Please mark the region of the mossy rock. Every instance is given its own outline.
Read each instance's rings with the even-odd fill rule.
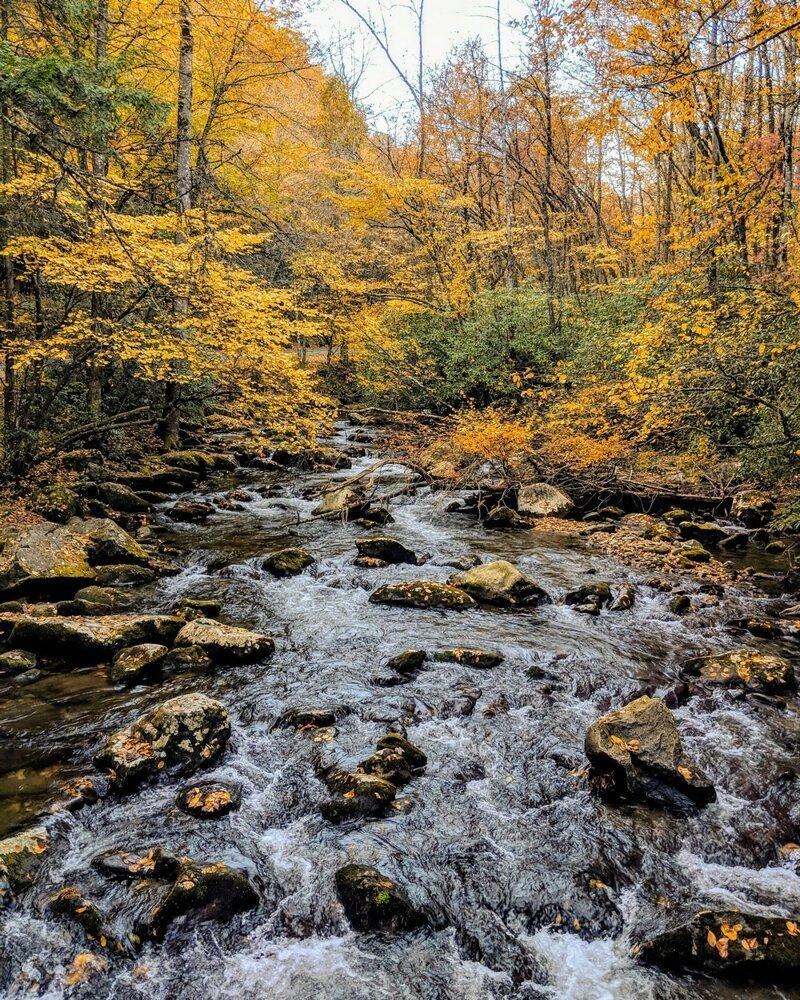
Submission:
[[[682,615],[691,609],[692,603],[690,597],[685,594],[679,594],[674,596],[670,599],[668,607],[673,614]]]
[[[173,608],[172,613],[184,618],[187,621],[191,621],[201,618],[214,619],[221,613],[222,607],[221,602],[215,600],[188,598],[184,598],[179,601],[177,605]]]
[[[517,511],[510,507],[503,505],[498,505],[489,511],[483,521],[484,527],[488,529],[501,529],[526,530],[532,527],[532,522],[520,515]]]
[[[737,519],[748,528],[761,528],[772,520],[775,512],[775,504],[771,497],[759,491],[753,490],[739,492],[733,499],[731,511],[733,517]]]
[[[21,892],[32,884],[38,869],[44,860],[45,855],[51,846],[48,832],[44,827],[36,826],[19,832],[0,841],[0,877],[6,880],[13,892]]]
[[[325,782],[335,797],[322,804],[321,811],[324,818],[336,823],[359,817],[380,817],[387,813],[395,799],[397,788],[393,783],[379,776],[356,772],[347,772],[337,771],[325,777]]]
[[[160,615],[108,614],[98,617],[42,617],[32,615],[0,616],[0,621],[5,620],[12,624],[11,639],[14,645],[34,651],[61,656],[71,655],[91,661],[101,660],[112,655],[124,647],[146,643],[170,644],[184,623],[175,617]]]
[[[400,749],[412,768],[417,769],[421,769],[425,767],[428,761],[427,756],[421,749],[399,733],[387,733],[378,740],[377,745],[378,749],[390,748],[395,749]]]
[[[203,671],[212,666],[213,661],[205,649],[197,645],[191,646],[179,647],[172,649],[162,663],[162,674],[169,675],[192,671]]]
[[[581,613],[598,614],[603,607],[612,605],[613,599],[611,588],[607,582],[599,581],[581,587],[567,594],[565,598],[565,603]]]
[[[337,871],[335,877],[336,892],[348,920],[355,930],[365,932],[379,932],[385,934],[403,933],[422,926],[427,922],[425,916],[413,907],[405,890],[388,877],[375,868],[354,864],[348,864]]]
[[[496,560],[475,567],[451,578],[450,583],[468,594],[478,602],[504,606],[520,606],[527,607],[552,603],[551,598],[537,583],[523,574],[516,566],[505,560]]]
[[[48,908],[52,914],[66,919],[82,928],[90,939],[100,942],[102,947],[110,946],[115,951],[116,942],[106,929],[107,922],[105,917],[97,905],[81,894],[77,888],[70,886],[62,889],[49,900]]]
[[[162,664],[169,651],[168,646],[157,644],[149,643],[138,645],[123,649],[115,655],[109,671],[109,677],[112,682],[130,685],[152,680],[158,676]]]
[[[152,504],[129,487],[123,484],[109,481],[100,483],[94,487],[93,492],[100,501],[112,510],[124,513],[146,513],[152,508]]]
[[[149,566],[134,565],[122,563],[101,566],[97,567],[96,585],[100,587],[120,587],[144,585],[154,580],[158,575],[155,569]]]
[[[178,920],[192,924],[211,920],[225,922],[238,914],[255,908],[259,902],[258,894],[243,871],[231,868],[220,862],[202,863],[186,859],[182,864],[175,882],[165,897],[152,911],[144,931],[150,939],[161,940],[170,926]]]
[[[65,486],[54,486],[44,491],[35,498],[32,504],[33,510],[49,521],[64,524],[72,517],[82,513],[82,501],[78,494],[70,488]]]
[[[282,578],[300,574],[316,560],[305,549],[288,547],[277,551],[265,558],[263,562],[263,568],[276,577]]]
[[[756,980],[771,983],[775,981],[796,982],[800,971],[800,916],[778,917],[747,914],[737,910],[706,910],[695,914],[689,921],[646,942],[637,950],[639,959],[673,971],[687,970],[734,979],[738,983]]]
[[[11,676],[22,674],[35,668],[37,664],[37,658],[34,653],[26,650],[18,649],[13,649],[1,654],[0,655],[0,675]]]
[[[407,583],[396,583],[384,585],[373,592],[369,599],[372,604],[387,604],[402,607],[425,609],[431,608],[435,609],[463,611],[475,607],[476,603],[470,595],[453,586],[432,581],[415,581]]]
[[[481,669],[491,669],[501,664],[504,658],[501,654],[477,649],[455,648],[434,653],[434,660],[442,662],[453,662],[466,667]]]
[[[402,675],[412,675],[421,668],[427,657],[426,651],[411,649],[402,652],[391,658],[385,665],[386,669]]]
[[[691,513],[683,509],[677,508],[673,508],[664,513],[663,518],[669,524],[677,526],[687,521],[690,521],[692,517]]]
[[[743,649],[735,651],[695,658],[684,663],[683,670],[687,675],[697,676],[702,683],[712,686],[737,687],[760,693],[773,694],[795,690],[796,684],[792,662],[782,657],[762,653],[752,650]]]
[[[272,729],[280,729],[293,728],[297,730],[330,728],[338,721],[352,713],[352,709],[345,705],[333,705],[322,707],[312,707],[304,706],[292,707],[280,715],[273,725]]]
[[[641,802],[680,810],[713,802],[716,798],[715,790],[698,766],[685,755],[673,715],[661,700],[644,696],[605,716],[588,728],[585,741],[585,749],[591,765],[590,778],[594,788],[602,795],[614,801]]]
[[[354,559],[353,564],[354,565],[360,568],[369,569],[382,569],[389,565],[385,560],[377,558],[365,556],[359,556]]]
[[[119,590],[111,587],[95,585],[91,585],[76,592],[75,599],[86,601],[93,604],[101,605],[109,609],[118,610],[130,605],[130,597]]]
[[[706,545],[715,545],[721,542],[725,538],[727,534],[726,530],[719,525],[713,522],[703,522],[685,521],[680,524],[679,529],[681,536],[685,539],[698,541]]]

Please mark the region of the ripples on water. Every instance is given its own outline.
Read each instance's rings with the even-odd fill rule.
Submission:
[[[62,835],[24,909],[2,916],[6,996],[62,997],[64,972],[85,943],[71,929],[42,916],[43,901],[61,884],[74,884],[122,921],[131,914],[130,888],[105,882],[89,868],[90,859],[107,848],[156,846],[245,868],[262,894],[261,908],[228,926],[209,925],[173,934],[162,947],[146,946],[136,962],[120,961],[85,988],[87,996],[163,1000],[174,997],[297,1000],[545,998],[552,1000],[798,999],[800,991],[677,980],[634,964],[628,956],[632,943],[704,905],[733,906],[786,914],[800,910],[800,878],[775,862],[777,846],[797,838],[800,810],[791,773],[797,766],[797,709],[736,702],[726,693],[691,700],[677,712],[684,743],[717,784],[720,799],[697,816],[681,817],[640,809],[606,807],[590,797],[580,775],[585,727],[599,715],[645,690],[664,694],[685,657],[734,645],[721,622],[769,604],[731,591],[721,605],[678,620],[666,612],[667,598],[645,588],[641,575],[591,551],[580,538],[530,533],[487,533],[465,517],[444,513],[445,497],[425,490],[393,502],[391,534],[431,560],[422,568],[400,565],[372,572],[352,566],[359,527],[306,519],[314,505],[301,492],[328,477],[295,475],[278,481],[277,496],[257,496],[244,513],[220,513],[201,526],[165,526],[165,539],[177,549],[182,572],[142,590],[139,607],[166,611],[182,596],[221,599],[224,620],[275,632],[278,650],[270,664],[229,668],[123,692],[108,687],[100,669],[45,678],[2,706],[1,726],[13,739],[14,755],[0,788],[13,822],[39,807],[62,777],[83,772],[102,733],[183,690],[202,690],[225,701],[235,725],[230,747],[208,777],[242,783],[242,808],[219,821],[200,823],[173,809],[175,785],[155,787],[54,820]],[[454,570],[445,563],[474,554],[510,558],[557,597],[589,579],[631,580],[639,592],[634,610],[588,619],[559,604],[527,612],[480,610],[457,614],[370,606],[368,596],[381,582],[422,577],[445,581]],[[332,827],[317,812],[326,792],[312,772],[314,752],[352,766],[371,751],[377,738],[400,719],[430,759],[426,774],[406,788],[414,809],[382,820]],[[334,897],[333,873],[347,859],[375,865],[407,886],[413,900],[433,913],[438,928],[388,941],[352,933]],[[491,672],[432,662],[408,685],[382,689],[371,682],[388,658],[410,647],[433,650],[458,645],[500,650],[507,660]],[[625,921],[609,936],[554,932],[549,915],[578,900],[590,878],[603,883]],[[334,743],[321,749],[291,732],[270,730],[275,718],[292,705],[351,705]],[[265,553],[289,544],[304,545],[318,561],[300,577],[276,581],[258,568]],[[482,689],[473,715],[453,714],[463,684]],[[244,472],[214,486],[263,487],[265,473]],[[374,461],[368,456],[335,478],[345,479]],[[389,484],[405,471],[391,466],[380,471]]]

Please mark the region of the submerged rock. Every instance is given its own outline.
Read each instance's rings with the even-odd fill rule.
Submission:
[[[519,491],[517,507],[520,514],[529,517],[566,517],[574,511],[574,503],[566,493],[547,483],[542,482],[522,487]]]
[[[513,564],[504,560],[496,560],[476,567],[451,578],[451,584],[468,594],[478,602],[499,605],[528,607],[551,603],[551,598],[539,585],[525,575]]]
[[[162,615],[107,614],[96,618],[78,616],[65,618],[28,615],[0,615],[0,626],[11,626],[11,639],[14,644],[39,652],[60,656],[72,655],[92,660],[108,658],[123,647],[145,643],[168,644],[174,639],[183,623],[179,618]]]
[[[349,864],[339,869],[335,876],[336,892],[349,922],[357,931],[396,934],[411,930],[426,924],[426,917],[412,906],[405,890],[375,868],[354,864]]]
[[[357,556],[352,563],[360,568],[369,569],[379,569],[384,568],[389,565],[385,560],[366,556]]]
[[[417,565],[419,561],[417,555],[397,540],[386,536],[377,536],[360,538],[355,541],[360,556],[380,560],[388,564],[406,564]]]
[[[203,783],[186,788],[179,792],[176,801],[179,809],[195,818],[206,819],[220,818],[239,808],[242,789],[218,783]]]
[[[424,768],[427,764],[428,759],[426,754],[417,746],[400,734],[396,733],[387,733],[378,740],[377,745],[378,749],[399,749],[413,769],[418,770]]]
[[[182,626],[174,642],[176,647],[196,646],[205,650],[214,661],[225,663],[249,663],[269,657],[274,653],[274,640],[269,636],[238,627],[223,624],[207,618],[198,618]]]
[[[371,604],[385,604],[414,608],[433,608],[449,610],[464,610],[474,607],[476,603],[467,593],[453,586],[432,581],[415,581],[413,582],[388,584],[378,588],[369,598]]]
[[[458,649],[444,650],[434,653],[434,660],[442,662],[454,662],[463,666],[480,669],[489,669],[497,666],[504,661],[504,657],[498,653],[475,649],[456,648]]]
[[[107,877],[125,880],[137,881],[143,879],[152,879],[172,881],[177,877],[180,867],[178,858],[163,851],[159,848],[154,848],[142,853],[119,848],[106,851],[92,859],[92,867]]]
[[[738,982],[756,979],[764,981],[781,980],[796,980],[800,969],[800,915],[790,918],[753,915],[734,910],[706,910],[696,914],[687,922],[644,943],[637,953],[642,960],[672,970],[691,970],[724,977],[735,977]]]
[[[334,797],[323,804],[321,808],[322,816],[332,822],[339,822],[358,817],[372,817],[383,816],[394,802],[397,790],[396,785],[383,777],[364,773],[336,771],[325,776],[324,780]]]
[[[50,836],[44,827],[38,826],[23,830],[0,841],[0,880],[5,880],[13,892],[21,892],[30,885],[50,846]]]
[[[114,733],[95,757],[95,766],[109,772],[111,787],[117,791],[127,791],[157,776],[164,768],[181,773],[188,773],[210,764],[222,753],[230,736],[231,728],[227,709],[219,702],[199,693],[193,693],[176,697],[156,707],[128,727]]]
[[[583,586],[567,594],[564,601],[568,606],[572,606],[578,612],[597,615],[604,606],[611,605],[613,600],[610,584],[600,581]]]
[[[169,651],[167,646],[149,643],[135,646],[124,649],[115,655],[109,671],[109,677],[114,683],[135,684],[154,678],[158,673],[163,662]]]
[[[683,665],[683,672],[691,676],[697,676],[703,683],[714,686],[741,687],[749,691],[770,694],[793,690],[796,686],[793,665],[782,657],[760,653],[753,650],[744,650],[715,654],[686,661]]]
[[[639,698],[620,709],[605,716],[590,726],[585,738],[585,750],[591,764],[591,777],[594,787],[603,795],[613,800],[643,802],[653,805],[684,808],[694,805],[704,805],[715,800],[716,794],[713,787],[694,762],[684,754],[674,717],[662,701],[645,696]]]
[[[175,882],[165,897],[153,910],[147,923],[146,934],[152,939],[161,940],[170,926],[178,920],[194,923],[210,920],[227,921],[237,914],[252,909],[258,905],[259,897],[245,873],[219,862],[199,863],[188,859],[183,861]]]
[[[168,512],[169,516],[175,520],[179,521],[199,523],[207,520],[209,516],[215,513],[216,509],[214,505],[203,501],[193,500],[181,500],[174,503]]]
[[[316,560],[304,548],[284,548],[266,557],[263,562],[263,568],[276,577],[286,577],[299,574]]]

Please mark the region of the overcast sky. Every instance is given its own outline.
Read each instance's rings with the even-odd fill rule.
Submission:
[[[496,0],[425,0],[424,17],[424,44],[426,65],[431,66],[443,61],[453,46],[471,37],[481,37],[494,66],[497,61],[496,19]],[[378,120],[392,118],[400,105],[410,103],[408,92],[378,47],[372,42],[367,51],[367,65],[359,90],[359,98],[372,109]],[[309,33],[316,37],[323,50],[339,38],[353,32],[367,39],[366,30],[340,0],[309,0],[303,19]],[[412,79],[416,76],[417,19],[404,0],[383,0],[390,43],[394,57]],[[525,0],[501,0],[501,20],[505,26],[503,32],[503,57],[508,66],[516,64],[518,43],[516,33],[506,25],[526,14]],[[381,8],[380,0],[351,0],[363,11],[378,14]]]

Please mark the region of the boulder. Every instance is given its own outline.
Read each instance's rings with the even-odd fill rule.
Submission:
[[[356,539],[356,545],[360,556],[368,558],[381,560],[385,563],[394,564],[405,564],[418,565],[419,560],[415,553],[395,539],[384,536],[367,537]]]
[[[111,564],[97,567],[96,581],[97,587],[117,587],[139,585],[148,583],[155,579],[158,573],[152,568],[145,565],[124,564]]]
[[[184,859],[175,882],[165,897],[152,911],[144,931],[150,939],[161,940],[170,926],[179,920],[185,923],[195,923],[208,920],[227,921],[237,914],[254,908],[258,905],[259,897],[245,873],[219,862],[201,863]]]
[[[551,603],[551,598],[539,585],[525,575],[513,564],[504,560],[496,560],[476,567],[451,578],[451,584],[468,594],[478,602],[506,606],[520,606],[527,607]]]
[[[770,522],[775,512],[775,503],[769,496],[759,491],[750,490],[737,493],[732,500],[731,515],[748,528],[760,528]]]
[[[163,645],[148,643],[125,648],[115,655],[109,671],[109,677],[112,682],[126,684],[136,684],[152,679],[158,675],[162,664],[169,651],[168,647]]]
[[[458,648],[440,651],[434,654],[434,660],[442,662],[454,662],[467,667],[481,669],[489,669],[497,666],[505,660],[501,654],[482,650]]]
[[[675,545],[673,550],[673,554],[682,564],[689,565],[693,563],[706,563],[710,561],[711,556],[707,549],[698,541],[685,540]]]
[[[88,560],[94,568],[111,564],[135,564],[147,567],[150,561],[148,554],[136,540],[113,521],[107,518],[71,518],[65,528],[72,534],[82,540],[86,549]]]
[[[405,675],[411,675],[420,669],[427,657],[426,651],[422,650],[407,650],[389,659],[385,665],[386,668],[398,674]]]
[[[676,526],[686,521],[691,520],[691,513],[685,510],[678,508],[673,508],[664,513],[663,518],[668,524]]]
[[[144,852],[136,852],[123,849],[106,850],[91,861],[92,867],[108,878],[135,881],[143,879],[154,879],[172,881],[177,877],[180,866],[178,858],[164,852],[159,848],[154,848]]]
[[[276,450],[272,455],[272,461],[283,467],[308,470],[323,469],[334,469],[339,470],[351,468],[352,463],[346,455],[334,448],[322,446],[318,446],[294,452],[283,449]]]
[[[597,615],[604,606],[611,605],[613,600],[610,586],[607,582],[599,581],[581,587],[574,591],[568,593],[565,598],[565,602],[568,606],[572,606],[576,611],[587,614]]]
[[[602,795],[616,801],[644,802],[653,805],[684,809],[693,805],[700,806],[716,800],[716,793],[713,787],[694,762],[684,754],[674,717],[661,700],[644,696],[605,716],[590,726],[585,738],[585,749],[591,765],[590,777],[593,785]]]
[[[48,908],[54,915],[65,918],[81,927],[90,939],[98,941],[103,948],[109,945],[116,950],[116,942],[108,933],[106,929],[107,920],[95,903],[80,894],[77,888],[70,886],[62,889],[49,900]]]
[[[217,783],[202,783],[185,788],[178,793],[176,804],[180,810],[196,818],[203,819],[212,819],[222,817],[239,808],[241,797],[241,788]]]
[[[100,605],[111,610],[119,610],[125,608],[131,603],[130,596],[114,588],[91,585],[76,592],[75,599],[96,605]]]
[[[748,533],[744,531],[734,531],[727,532],[718,542],[719,547],[727,551],[736,551],[746,549],[750,541],[750,537]]]
[[[345,521],[360,517],[369,509],[369,502],[362,490],[356,487],[343,486],[323,494],[318,505],[312,511],[312,515],[329,518],[340,518]]]
[[[684,663],[683,670],[686,675],[698,677],[701,682],[712,686],[739,687],[749,691],[770,694],[796,690],[796,683],[792,663],[784,658],[747,649],[695,658]]]
[[[624,610],[628,610],[634,605],[636,595],[634,587],[629,583],[623,583],[619,588],[610,606],[610,610],[615,611]]]
[[[29,651],[20,649],[13,649],[1,654],[0,655],[0,676],[15,676],[26,672],[35,669],[37,664],[37,658],[35,654]]]
[[[180,500],[175,502],[171,508],[167,512],[174,520],[197,523],[204,522],[211,515],[215,513],[215,508],[212,504],[197,500]]]
[[[383,507],[370,507],[363,512],[361,516],[354,519],[352,523],[360,527],[367,529],[392,523],[394,523],[394,518],[387,508]]]
[[[643,944],[638,951],[639,959],[673,971],[689,970],[706,974],[734,978],[739,983],[757,980],[768,982],[779,981],[796,981],[800,972],[800,916],[789,918],[747,914],[736,910],[706,910],[695,914],[688,922],[660,934]]]
[[[547,483],[542,482],[522,487],[519,491],[517,507],[520,514],[527,517],[568,517],[574,510],[574,503],[566,493]]]
[[[80,513],[82,508],[81,499],[75,491],[66,486],[55,486],[44,491],[35,498],[32,504],[33,510],[49,521],[64,524],[72,517]]]
[[[363,773],[377,776],[386,780],[399,787],[404,785],[423,772],[423,768],[413,766],[405,751],[404,747],[398,745],[380,747],[371,755],[358,764],[357,770]]]
[[[263,568],[276,577],[282,578],[300,574],[306,568],[314,563],[315,559],[303,548],[293,548],[289,547],[276,551],[263,560]]]
[[[48,522],[36,525],[24,531],[6,544],[0,557],[0,593],[7,595],[24,593],[33,594],[52,592],[70,593],[94,581],[96,572],[89,562],[86,544],[65,526]]]
[[[27,888],[33,881],[37,870],[43,861],[44,857],[50,846],[49,834],[44,827],[31,827],[0,841],[0,880],[5,880],[13,892],[20,892]]]
[[[152,465],[133,472],[119,474],[115,476],[115,481],[122,483],[136,492],[150,492],[173,493],[180,492],[190,487],[197,482],[198,476],[195,472],[173,466],[161,465]]]
[[[183,625],[175,640],[175,647],[197,646],[204,649],[214,661],[224,663],[250,663],[270,657],[274,651],[274,641],[270,636],[233,626],[223,624],[208,618],[198,618]]]
[[[147,513],[153,505],[129,487],[117,482],[104,482],[97,484],[92,491],[100,501],[115,511],[123,513]]]
[[[200,646],[195,645],[175,648],[170,651],[162,664],[162,674],[169,675],[191,671],[203,671],[212,666],[212,660],[206,650]]]
[[[333,705],[324,707],[312,707],[302,706],[290,708],[279,716],[273,725],[274,729],[294,728],[295,730],[320,729],[331,727],[339,720],[351,714],[352,710],[347,705]]]
[[[95,757],[95,766],[109,772],[111,787],[118,792],[128,791],[153,778],[166,769],[182,773],[190,773],[213,762],[223,751],[231,733],[230,719],[224,705],[198,692],[179,696],[157,706],[128,727],[114,733]]]
[[[162,457],[162,461],[168,466],[189,471],[199,476],[205,476],[209,471],[221,469],[232,471],[237,468],[237,463],[233,456],[226,454],[209,453],[195,450],[179,450],[165,453]]]
[[[532,522],[524,518],[512,508],[504,505],[499,505],[489,510],[482,522],[486,529],[503,529],[526,530],[532,528]]]
[[[11,642],[21,647],[50,655],[65,656],[73,655],[89,660],[99,660],[109,657],[124,647],[146,643],[170,644],[184,623],[176,617],[160,615],[108,614],[98,618],[77,616],[66,618],[0,614],[0,626],[11,624]]]
[[[386,934],[399,934],[426,924],[426,917],[412,906],[406,892],[391,879],[376,869],[356,864],[348,864],[337,871],[335,877],[336,892],[348,920],[355,930],[365,932],[378,932]]]
[[[725,538],[727,534],[726,530],[719,525],[713,522],[704,522],[684,521],[679,526],[679,531],[682,538],[701,542],[704,545],[715,545],[721,542]]]
[[[668,607],[673,614],[680,615],[690,610],[692,605],[691,598],[685,594],[679,594],[674,596],[670,599]]]
[[[470,595],[453,586],[432,581],[416,581],[412,582],[388,584],[378,588],[369,598],[371,603],[423,609],[432,608],[451,610],[465,610],[476,606],[476,603]]]
[[[412,743],[405,737],[397,733],[387,733],[378,740],[377,744],[378,750],[388,748],[401,750],[407,761],[415,770],[424,768],[427,764],[427,756],[419,747]]]
[[[395,799],[397,788],[395,784],[381,777],[364,773],[336,771],[324,777],[325,782],[335,797],[322,804],[321,808],[322,816],[332,822],[339,822],[359,817],[377,817],[385,815]]]
[[[379,569],[384,568],[389,565],[386,561],[376,558],[364,556],[359,556],[354,559],[353,564],[354,565],[360,568],[369,569]]]

